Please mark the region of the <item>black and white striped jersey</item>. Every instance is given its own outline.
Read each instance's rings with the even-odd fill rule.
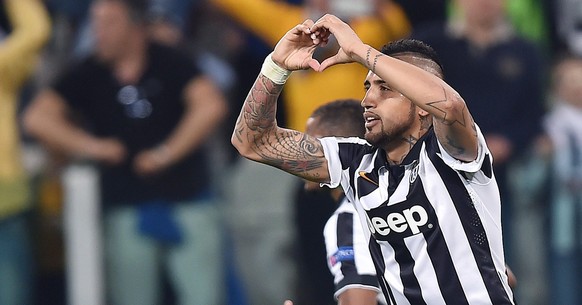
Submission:
[[[364,228],[361,223],[353,204],[344,197],[340,204],[326,223],[323,231],[326,247],[328,267],[334,278],[335,290],[334,296],[337,299],[339,295],[348,289],[355,288],[369,289],[381,293],[376,275],[376,270],[370,254],[368,243],[369,238],[369,234],[365,234]]]
[[[355,138],[321,138],[328,163],[331,180],[329,187],[342,186],[348,199],[354,203],[361,221],[369,228],[370,248],[379,277],[380,284],[390,304],[431,304],[513,304],[513,296],[506,277],[502,240],[500,195],[492,170],[492,159],[481,131],[477,128],[479,140],[478,158],[472,162],[462,162],[455,159],[446,152],[438,141],[432,128],[414,146],[400,165],[389,165],[384,150],[372,147],[363,140]]]

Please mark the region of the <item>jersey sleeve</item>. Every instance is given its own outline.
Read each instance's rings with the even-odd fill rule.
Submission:
[[[320,139],[328,165],[330,180],[328,183],[322,183],[322,185],[327,186],[331,188],[335,188],[339,186],[342,180],[345,169],[349,168],[353,160],[356,160],[359,155],[370,147],[365,140],[358,138],[345,138],[328,137]]]
[[[335,289],[334,295],[336,299],[344,292],[349,289],[355,288],[362,289],[368,289],[380,292],[375,270],[369,250],[367,241],[358,217],[355,215],[356,211],[350,203],[346,200],[330,218],[326,224],[324,230],[324,235],[326,246],[328,267],[334,279]]]
[[[487,147],[484,136],[477,125],[475,125],[477,133],[478,139],[478,153],[476,159],[470,162],[461,161],[451,156],[444,148],[437,139],[438,146],[440,153],[439,155],[448,166],[455,170],[464,172],[475,173],[483,169],[484,164],[487,166],[491,167],[492,159],[491,155]]]

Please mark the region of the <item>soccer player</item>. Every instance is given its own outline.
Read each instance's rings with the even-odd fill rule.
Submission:
[[[348,201],[341,188],[330,189],[330,195],[339,206],[325,224],[324,231],[328,266],[334,278],[335,290],[334,296],[337,300],[339,305],[377,305],[379,300],[383,300],[376,276],[376,272],[372,261],[364,228],[361,224],[354,206]],[[363,109],[357,100],[348,99],[344,100],[337,100],[320,106],[313,112],[307,121],[306,128],[306,134],[317,138],[333,136],[340,137],[356,137],[363,138],[365,132],[363,115]],[[309,191],[318,191],[320,187],[318,183],[306,181],[305,189]]]
[[[368,225],[370,237],[369,245],[377,271],[380,286],[391,304],[513,304],[513,295],[506,276],[502,238],[499,191],[492,169],[492,159],[483,136],[460,95],[442,79],[442,69],[432,49],[421,41],[405,40],[389,44],[379,51],[363,43],[348,25],[334,15],[326,15],[315,22],[307,20],[288,31],[268,57],[242,108],[231,141],[244,157],[276,167],[305,179],[335,187],[341,184],[348,199],[354,203],[362,223]],[[361,103],[364,108],[365,140],[328,138],[318,139],[300,132],[278,127],[275,118],[277,99],[291,71],[311,68],[321,71],[333,66],[353,62],[363,65],[370,70],[364,82],[366,94]],[[340,45],[337,54],[319,63],[311,57],[316,49],[327,42],[333,34]]]

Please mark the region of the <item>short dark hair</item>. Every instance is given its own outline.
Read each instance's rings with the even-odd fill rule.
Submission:
[[[336,100],[325,104],[319,107],[312,113],[311,118],[318,118],[318,127],[324,130],[326,134],[323,136],[357,137],[363,138],[365,133],[365,123],[363,115],[363,108],[358,100],[352,99],[343,99],[341,100]]]
[[[437,65],[440,70],[441,71],[437,71],[442,75],[444,70],[438,55],[434,49],[429,45],[422,41],[414,39],[407,38],[394,41],[387,44],[382,47],[381,52],[386,55],[395,56],[401,54],[412,53],[418,56],[429,60],[433,62]]]

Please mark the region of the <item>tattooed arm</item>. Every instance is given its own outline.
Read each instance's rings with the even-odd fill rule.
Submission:
[[[315,138],[294,130],[285,129],[277,126],[275,117],[277,101],[283,87],[264,75],[262,70],[246,98],[235,126],[231,141],[241,155],[249,159],[273,166],[303,178],[317,182],[329,182],[328,168],[321,143]],[[288,32],[277,45],[272,55],[273,62],[281,68],[288,70],[296,70],[308,68],[314,64],[312,57],[315,46],[307,33],[309,28],[313,23],[310,19],[297,26]]]
[[[395,57],[387,56],[363,43],[350,27],[338,18],[332,15],[326,15],[316,22],[311,29],[316,34],[315,43],[331,34],[335,36],[340,46],[338,53],[322,62],[320,67],[320,71],[337,64],[357,62],[365,66],[382,79],[392,89],[402,94],[409,99],[416,105],[433,116],[433,123],[437,137],[447,152],[452,156],[461,161],[473,161],[477,157],[478,149],[478,142],[476,128],[464,101],[457,92],[439,77],[438,65],[427,59],[417,56],[413,53],[404,53]]]

